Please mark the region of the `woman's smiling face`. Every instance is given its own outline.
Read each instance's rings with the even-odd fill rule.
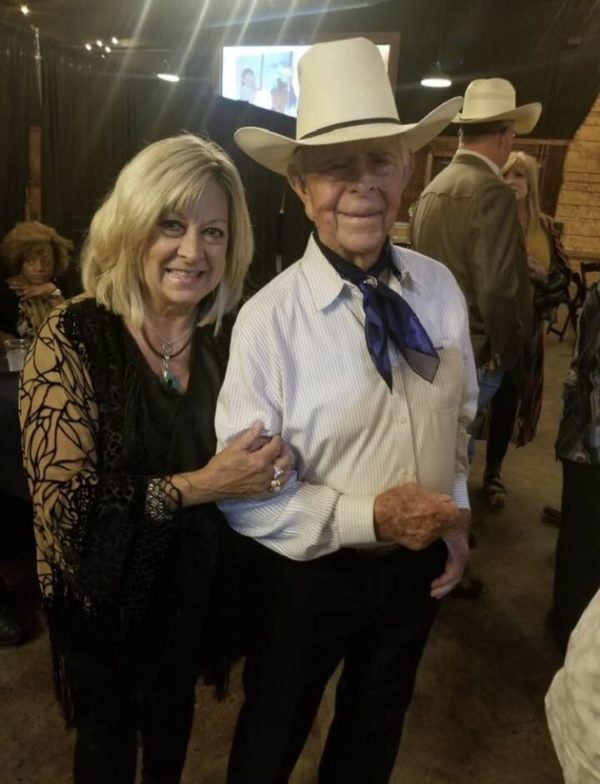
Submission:
[[[529,186],[526,173],[522,165],[517,161],[510,169],[503,174],[504,179],[513,191],[518,202],[523,201],[527,196],[529,192]]]
[[[146,304],[160,314],[173,309],[178,311],[196,308],[201,301],[216,288],[224,275],[229,236],[229,213],[227,196],[216,182],[208,182],[199,199],[181,212],[167,212],[161,218],[153,233],[143,258],[143,270]]]

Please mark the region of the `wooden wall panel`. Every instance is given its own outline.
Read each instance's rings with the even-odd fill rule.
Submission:
[[[30,126],[29,133],[29,177],[27,186],[26,201],[26,220],[41,220],[41,130],[40,126]]]

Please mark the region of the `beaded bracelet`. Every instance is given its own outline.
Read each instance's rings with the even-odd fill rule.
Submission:
[[[181,496],[179,491],[172,483],[170,477],[154,478],[149,480],[147,488],[145,507],[146,515],[151,519],[157,522],[165,522],[173,518],[174,514],[181,504]]]

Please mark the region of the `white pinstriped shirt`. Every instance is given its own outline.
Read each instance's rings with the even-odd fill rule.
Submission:
[[[389,344],[393,376],[393,393],[378,373],[365,345],[363,300],[359,288],[343,280],[324,257],[311,236],[304,257],[275,278],[242,307],[234,327],[229,364],[217,406],[216,429],[220,448],[258,419],[268,434],[280,433],[292,448],[297,466],[281,493],[262,501],[225,501],[219,504],[233,529],[294,560],[309,560],[345,547],[369,547],[376,544],[373,520],[374,496],[397,484],[414,481],[434,490],[450,493],[459,507],[468,508],[467,426],[475,415],[478,391],[465,300],[448,268],[414,251],[394,248],[394,263],[401,274],[401,282],[392,274],[386,282],[406,299],[420,319],[442,359],[432,385],[411,370],[393,344]]]

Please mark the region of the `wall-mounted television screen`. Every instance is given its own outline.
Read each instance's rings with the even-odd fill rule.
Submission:
[[[249,45],[247,46],[224,46],[222,50],[221,89],[222,96],[230,99],[247,101],[260,107],[284,113],[296,117],[298,96],[297,64],[299,59],[310,46],[304,45]],[[389,73],[390,54],[391,46],[387,44],[377,44]]]

